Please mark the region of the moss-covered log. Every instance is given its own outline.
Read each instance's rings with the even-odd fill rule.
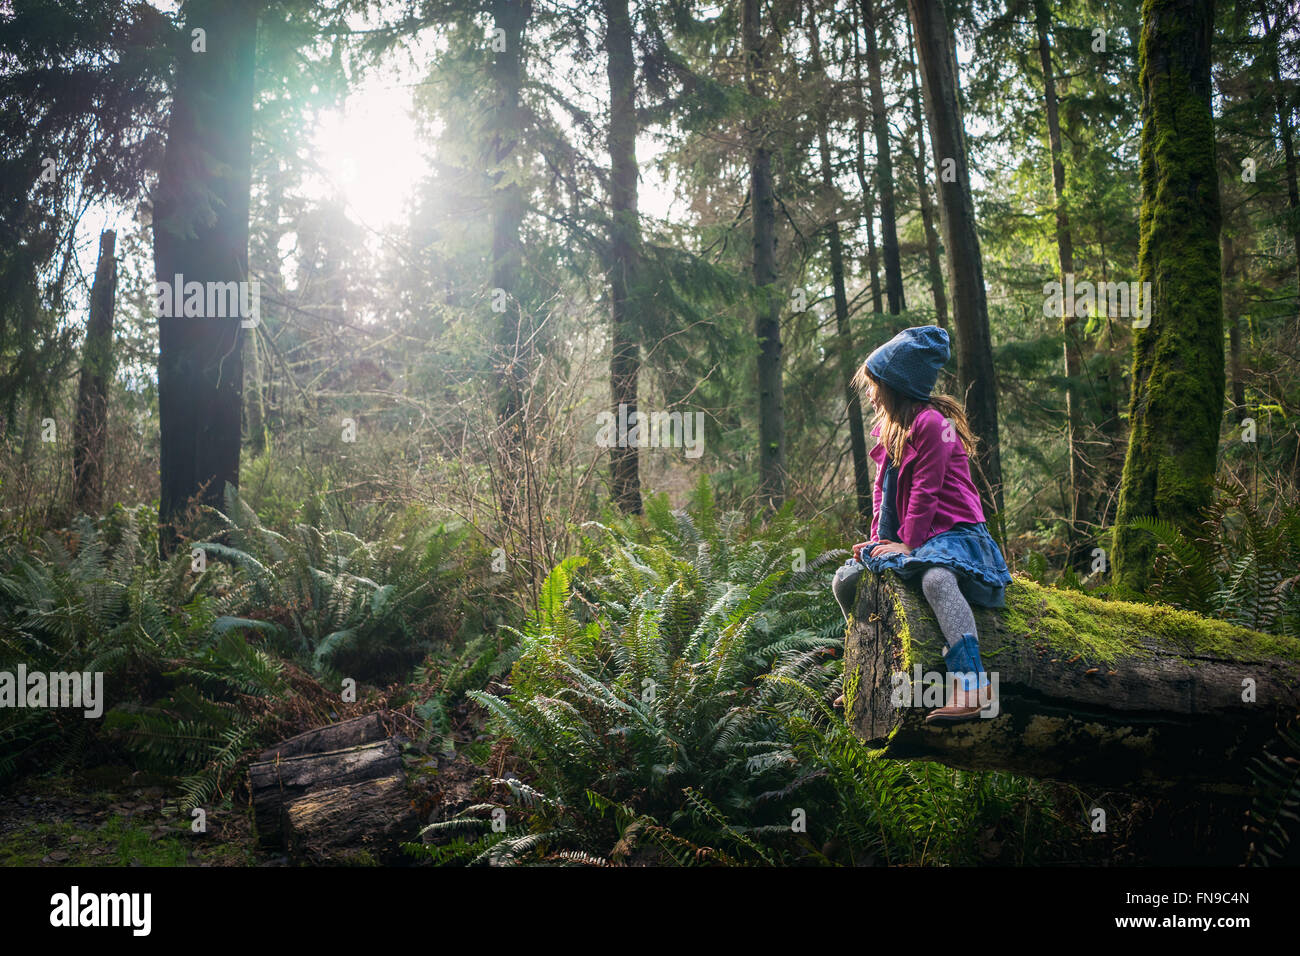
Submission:
[[[976,611],[984,667],[995,683],[997,704],[979,719],[956,725],[925,725],[924,717],[942,686],[944,638],[923,596],[891,574],[866,573],[860,583],[856,611],[846,632],[845,707],[856,733],[892,757],[934,759],[959,768],[1007,770],[1045,778],[1116,789],[1180,789],[1233,794],[1249,789],[1248,763],[1282,720],[1300,711],[1300,640],[1262,634],[1162,606],[1103,601],[1078,592],[1042,587],[1019,577],[1008,587],[1006,609]]]

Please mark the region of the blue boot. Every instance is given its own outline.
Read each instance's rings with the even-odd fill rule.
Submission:
[[[973,634],[964,634],[961,639],[945,651],[945,664],[947,672],[948,703],[927,715],[926,722],[958,722],[977,718],[985,707],[992,702],[992,689],[981,660],[977,637]],[[982,695],[981,688],[989,688]]]

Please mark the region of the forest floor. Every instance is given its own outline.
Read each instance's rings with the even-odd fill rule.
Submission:
[[[166,788],[124,767],[97,767],[74,776],[35,776],[22,779],[0,795],[0,866],[239,866],[284,864],[285,858],[256,850],[247,813],[232,809],[207,815],[207,833],[192,832],[192,821],[180,818]]]
[[[293,865],[283,850],[266,850],[256,843],[245,786],[238,786],[230,799],[204,812],[205,832],[194,832],[194,818],[180,816],[176,804],[177,780],[141,772],[123,764],[108,764],[62,773],[29,774],[0,789],[0,866],[86,866],[103,867],[160,866],[235,867]],[[411,755],[408,765],[410,795],[420,821],[447,820],[482,796],[484,775],[494,776],[512,765],[484,732],[482,715],[462,701],[452,712],[452,725],[460,738],[470,744],[454,753]]]

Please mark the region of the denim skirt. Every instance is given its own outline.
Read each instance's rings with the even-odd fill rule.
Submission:
[[[946,567],[953,571],[963,594],[972,605],[991,608],[1005,607],[1005,588],[1012,580],[1001,551],[983,523],[961,523],[948,530],[930,538],[910,554],[894,552],[878,557],[865,556],[862,562],[850,557],[845,565],[861,565],[877,573],[892,570],[905,580],[915,580],[930,567]]]

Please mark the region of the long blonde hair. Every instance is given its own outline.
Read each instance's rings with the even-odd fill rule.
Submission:
[[[962,404],[956,398],[940,393],[932,394],[929,399],[919,400],[904,396],[873,375],[864,361],[855,374],[851,383],[864,397],[869,397],[869,386],[875,385],[880,406],[875,419],[880,425],[880,440],[893,464],[901,463],[917,415],[926,408],[933,408],[952,423],[968,457],[974,456],[977,440],[971,429]]]

